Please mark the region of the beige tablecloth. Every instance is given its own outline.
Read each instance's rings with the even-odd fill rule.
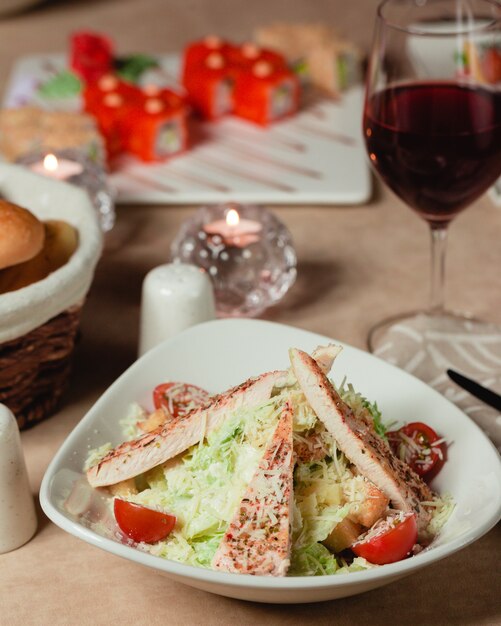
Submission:
[[[152,624],[384,624],[501,624],[500,525],[472,546],[405,579],[365,595],[317,605],[267,606],[226,599],[188,588],[90,546],[60,531],[40,513],[38,533],[31,542],[15,552],[0,556],[0,624],[10,626],[29,624]],[[429,253],[427,227],[387,191],[377,186],[372,202],[365,207],[281,208],[276,211],[293,233],[299,258],[299,281],[281,305],[266,313],[265,318],[316,331],[364,348],[368,328],[386,315],[421,306],[427,297]],[[213,32],[241,40],[260,22],[289,18],[327,21],[367,49],[370,43],[374,0],[295,0],[231,0],[101,0],[59,1],[47,2],[25,14],[0,21],[0,66],[3,86],[12,63],[18,55],[66,50],[68,32],[84,27],[110,32],[124,52],[141,51],[161,52],[179,49],[187,40]],[[171,208],[120,207],[117,226],[110,236],[85,309],[82,340],[77,350],[72,384],[63,408],[56,416],[22,435],[33,491],[37,491],[45,468],[62,441],[103,390],[136,358],[140,287],[146,271],[168,259],[170,242],[190,209]],[[458,218],[452,227],[449,254],[448,292],[450,304],[501,324],[501,294],[499,272],[501,261],[501,213],[486,197]]]

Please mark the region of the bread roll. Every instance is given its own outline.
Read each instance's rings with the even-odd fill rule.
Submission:
[[[67,263],[78,246],[78,233],[74,227],[65,222],[52,220],[44,222],[45,240],[42,250],[31,259],[21,264],[0,270],[0,295],[12,291],[18,290],[41,280]]]
[[[0,200],[0,269],[19,264],[36,256],[43,248],[45,233],[43,225],[34,215],[27,210],[4,200]]]

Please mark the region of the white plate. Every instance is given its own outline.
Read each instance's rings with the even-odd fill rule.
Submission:
[[[363,87],[359,86],[350,90],[337,102],[325,100],[312,104],[295,117],[276,124],[265,130],[253,124],[233,118],[227,118],[217,123],[203,123],[197,132],[205,139],[185,154],[163,164],[147,165],[131,158],[121,162],[110,180],[117,189],[117,203],[186,204],[211,203],[228,201],[285,204],[360,204],[368,201],[371,193],[371,179],[362,136]],[[4,107],[16,107],[31,103],[50,108],[80,110],[79,99],[47,101],[36,96],[37,85],[67,66],[65,55],[38,55],[19,59],[14,67],[4,99]],[[169,55],[158,59],[161,64],[161,76],[151,74],[151,81],[171,82],[179,73],[179,55]]]
[[[288,366],[288,348],[293,346],[308,350],[332,340],[306,331],[258,320],[218,320],[191,328],[150,351],[128,369],[103,395],[66,440],[47,470],[41,486],[40,498],[43,509],[50,519],[66,531],[106,551],[151,568],[179,582],[218,594],[247,600],[277,603],[301,603],[333,599],[363,592],[381,586],[418,570],[461,549],[487,532],[501,518],[501,464],[497,452],[477,426],[455,406],[419,380],[363,351],[347,346],[336,362],[334,378],[338,383],[346,375],[359,391],[377,402],[386,420],[425,421],[450,441],[448,460],[432,486],[440,492],[451,492],[458,506],[432,547],[413,558],[367,571],[319,577],[268,578],[225,573],[188,566],[147,554],[96,534],[70,517],[61,506],[70,478],[80,472],[89,447],[95,447],[107,441],[118,443],[123,439],[118,422],[132,402],[150,404],[151,388],[167,379],[186,380],[215,392],[223,390],[259,373]]]

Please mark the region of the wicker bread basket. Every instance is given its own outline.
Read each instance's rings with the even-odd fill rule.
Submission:
[[[21,289],[0,295],[0,402],[8,406],[16,416],[20,428],[27,428],[49,416],[57,407],[68,380],[71,358],[79,325],[80,311],[93,277],[94,269],[101,253],[102,237],[95,211],[86,193],[79,188],[34,174],[24,168],[14,165],[0,164],[0,196],[27,208],[41,220],[64,220],[78,230],[79,246],[65,265],[42,280]]]

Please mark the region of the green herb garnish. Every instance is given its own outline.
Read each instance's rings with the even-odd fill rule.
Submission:
[[[137,83],[144,72],[150,69],[157,68],[159,65],[157,60],[149,55],[141,54],[134,54],[123,57],[119,57],[114,60],[115,68],[117,75],[124,80],[133,83]]]
[[[52,77],[43,83],[38,88],[38,93],[43,97],[49,99],[53,99],[68,98],[79,95],[82,89],[82,84],[79,78],[72,72],[68,70],[63,70]]]

